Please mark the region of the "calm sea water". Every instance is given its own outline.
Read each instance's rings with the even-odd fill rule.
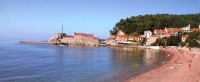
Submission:
[[[10,42],[1,42],[0,45],[0,82],[119,82],[123,81],[136,74],[144,71],[153,67],[159,63],[160,61],[164,61],[165,57],[160,51],[151,49],[132,48],[114,47],[62,47],[53,45],[35,44],[22,44],[15,42],[16,43]]]

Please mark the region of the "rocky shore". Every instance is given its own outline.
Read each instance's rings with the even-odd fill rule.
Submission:
[[[139,74],[139,75],[134,76],[124,82],[200,82],[200,72],[199,70],[200,66],[199,61],[200,63],[200,49],[198,48],[194,48],[191,50],[190,50],[186,48],[167,48],[163,49],[163,47],[161,50],[172,53],[170,54],[165,54],[168,56],[172,56],[173,54],[173,58],[168,62],[155,69],[153,69],[147,72]]]

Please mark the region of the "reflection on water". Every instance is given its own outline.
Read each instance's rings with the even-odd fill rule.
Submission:
[[[145,49],[134,47],[134,48],[118,47],[113,48],[115,49],[113,57],[115,60],[119,62],[132,61],[142,64],[148,65],[152,65],[159,61],[163,60],[164,57],[162,52],[158,50],[152,49]]]
[[[0,46],[0,73],[0,82],[11,82],[9,81],[18,82],[81,82],[121,82],[136,74],[141,72],[152,67],[158,62],[162,61],[166,57],[158,50],[148,49],[136,48],[114,47],[63,47],[51,45],[37,45],[25,44],[9,45],[8,44]]]
[[[134,47],[133,48],[123,47],[110,47],[114,50],[112,50],[111,58],[110,56],[113,65],[116,65],[112,67],[116,69],[113,72],[109,77],[109,75],[105,76],[109,78],[104,78],[107,79],[100,82],[104,82],[120,82],[124,80],[124,79],[128,79],[128,77],[130,77],[138,73],[140,73],[148,69],[152,68],[158,63],[163,60],[164,60],[165,56],[161,51],[152,49],[146,49]]]

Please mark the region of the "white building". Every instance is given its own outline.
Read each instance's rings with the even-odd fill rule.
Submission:
[[[150,31],[144,31],[144,34],[145,38],[148,38],[152,36],[152,32]]]
[[[184,31],[182,32],[189,32],[190,28],[190,24],[186,27],[180,28]]]

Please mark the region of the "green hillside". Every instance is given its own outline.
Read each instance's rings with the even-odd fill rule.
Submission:
[[[155,29],[164,29],[166,27],[173,27],[171,28],[177,27],[177,28],[189,26],[187,25],[190,24],[192,28],[196,28],[199,27],[200,21],[200,13],[196,14],[190,14],[182,15],[166,14],[160,14],[150,15],[146,15],[140,16],[142,15],[137,16],[133,16],[129,18],[119,20],[121,21],[117,23],[116,23],[115,27],[111,30],[110,29],[110,34],[115,35],[117,33],[117,29],[124,31],[126,34],[131,35],[142,35],[145,30],[149,30],[153,31]]]

